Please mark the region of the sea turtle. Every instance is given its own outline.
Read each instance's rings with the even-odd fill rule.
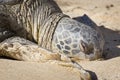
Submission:
[[[104,42],[103,38],[100,32],[98,31],[96,26],[88,26],[80,22],[78,22],[72,19],[68,16],[62,13],[61,9],[58,6],[55,1],[51,0],[0,0],[0,5],[4,4],[4,10],[5,10],[7,15],[8,15],[7,19],[10,24],[9,30],[10,29],[18,35],[28,39],[34,41],[39,45],[44,48],[49,50],[53,52],[57,52],[61,54],[64,54],[71,58],[82,59],[89,59],[91,60],[100,58],[102,55],[103,50]]]
[[[92,60],[100,58],[102,55],[103,50],[104,42],[103,38],[101,34],[96,26],[89,26],[77,21],[72,19],[68,16],[62,13],[61,9],[58,6],[54,0],[0,0],[0,8],[2,8],[0,14],[4,15],[5,15],[4,21],[5,20],[8,22],[9,26],[6,26],[6,30],[7,28],[9,33],[14,33],[15,36],[19,36],[21,37],[17,38],[19,41],[16,41],[16,38],[12,38],[12,44],[6,46],[6,41],[4,41],[1,43],[0,50],[2,52],[1,55],[3,55],[16,59],[18,59],[18,55],[19,56],[19,60],[25,60],[27,59],[25,56],[33,55],[31,54],[24,54],[27,52],[20,52],[24,55],[25,55],[24,57],[17,53],[14,55],[11,54],[14,49],[11,49],[11,47],[15,48],[14,45],[15,44],[19,43],[19,45],[24,45],[28,43],[29,45],[29,40],[36,43],[42,48],[47,49],[43,51],[46,52],[58,53],[62,56],[66,56],[63,58],[67,59],[67,58],[71,59],[73,63],[75,63],[74,60],[87,59]],[[24,41],[27,43],[22,43],[22,40]],[[8,42],[11,40],[11,38],[7,40],[9,41]],[[9,37],[7,36],[11,37],[11,35],[6,36]],[[29,39],[27,40],[25,41],[25,39]],[[85,77],[83,78],[86,80]],[[19,38],[22,37],[24,38]]]

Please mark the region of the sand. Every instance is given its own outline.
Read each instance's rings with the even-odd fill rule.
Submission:
[[[79,22],[79,18],[85,14],[94,22],[98,25],[102,32],[104,36],[105,40],[104,56],[105,60],[99,61],[100,60],[92,61],[81,61],[78,63],[84,67],[84,68],[92,73],[94,79],[92,80],[119,80],[120,78],[120,10],[119,12],[120,6],[120,0],[68,0],[56,0],[59,5],[65,14],[67,14],[73,18],[77,19]],[[3,59],[1,57],[0,62],[0,80],[78,80],[80,79],[78,74],[73,70],[70,68],[63,67],[53,64],[43,63],[33,62],[15,61],[17,60]]]

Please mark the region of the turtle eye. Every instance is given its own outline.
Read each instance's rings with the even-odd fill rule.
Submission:
[[[79,47],[80,45],[80,50],[86,54],[90,54],[94,52],[93,51],[94,49],[92,45],[88,45],[88,44],[81,40],[80,43]]]
[[[82,52],[86,52],[87,50],[87,44],[83,41],[81,39],[80,43],[79,47],[80,45],[80,49]]]

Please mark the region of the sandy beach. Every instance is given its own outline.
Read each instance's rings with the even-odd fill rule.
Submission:
[[[79,63],[82,67],[91,72],[92,77],[93,75],[93,80],[119,80],[120,78],[120,10],[120,0],[55,0],[63,11],[63,12],[76,20],[80,21],[79,19],[85,14],[95,23],[97,24],[103,35],[105,40],[104,55],[104,60],[86,61],[80,61]],[[70,67],[64,67],[54,64],[45,63],[31,62],[27,62],[1,58],[0,59],[0,80],[80,80],[80,78],[77,72],[76,72]]]

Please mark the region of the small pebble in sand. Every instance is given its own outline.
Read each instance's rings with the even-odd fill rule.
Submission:
[[[108,10],[113,7],[115,6],[112,4],[108,5],[106,5],[106,7]]]

